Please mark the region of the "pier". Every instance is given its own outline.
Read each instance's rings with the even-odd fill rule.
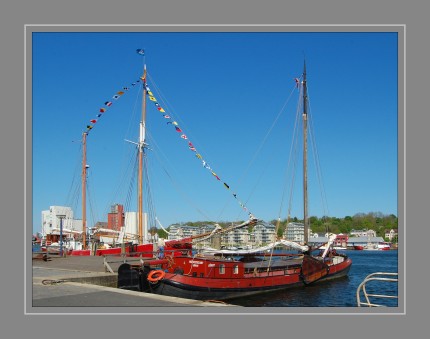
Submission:
[[[63,257],[51,255],[42,256],[33,254],[32,269],[32,303],[33,309],[36,313],[39,307],[55,307],[55,313],[68,312],[67,308],[72,307],[97,307],[100,312],[109,312],[109,309],[104,309],[99,307],[182,307],[186,306],[195,307],[238,307],[224,303],[202,301],[165,296],[141,292],[125,290],[116,288],[117,282],[117,269],[124,259],[120,257],[86,256],[73,256]],[[106,262],[112,270],[106,269]],[[65,309],[56,309],[60,307]]]

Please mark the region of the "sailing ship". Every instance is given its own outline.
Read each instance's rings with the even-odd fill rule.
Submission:
[[[204,240],[219,238],[223,234],[237,229],[254,227],[259,221],[249,212],[249,220],[226,228],[216,227],[213,231],[177,240],[166,241],[162,250],[158,254],[156,258],[144,260],[138,264],[123,263],[118,270],[118,287],[120,288],[171,296],[203,300],[226,300],[250,295],[317,283],[346,276],[352,264],[351,259],[344,254],[337,253],[332,247],[336,235],[330,235],[325,250],[313,249],[308,245],[309,227],[307,192],[307,136],[308,104],[306,74],[306,63],[300,83],[303,106],[303,163],[304,219],[304,242],[300,243],[283,239],[278,239],[264,247],[240,250],[215,248],[207,248],[197,251],[194,246]],[[286,251],[274,250],[282,246]],[[145,89],[144,94],[149,95]]]
[[[82,249],[77,249],[69,251],[68,255],[77,256],[86,256],[93,255],[97,256],[110,255],[121,255],[147,257],[152,258],[157,250],[157,244],[147,241],[146,237],[145,216],[143,210],[143,170],[144,154],[147,147],[145,136],[146,104],[146,90],[144,85],[142,103],[142,111],[139,128],[139,138],[138,142],[133,142],[126,140],[136,145],[138,160],[138,190],[137,234],[126,234],[124,226],[118,230],[100,227],[93,229],[90,236],[94,239],[105,237],[116,239],[116,246],[105,245],[97,247],[97,242],[88,245],[88,235],[86,215],[86,188],[87,172],[88,168],[86,147],[88,134],[97,120],[91,120],[92,125],[87,125],[87,129],[82,134],[82,167],[81,171],[82,201]],[[132,84],[133,86],[140,82],[146,84],[146,65],[144,65],[144,69],[142,77],[136,82]],[[125,92],[121,91],[113,97],[117,99]],[[107,109],[103,107],[97,117],[100,117]],[[109,101],[104,104],[109,108],[113,103]],[[144,55],[144,51],[139,49],[138,54]],[[123,90],[129,90],[125,86]]]

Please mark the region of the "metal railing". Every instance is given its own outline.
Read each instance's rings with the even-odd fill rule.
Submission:
[[[358,287],[356,292],[357,304],[358,307],[364,306],[371,307],[383,307],[388,305],[379,303],[375,303],[374,299],[385,301],[388,299],[398,299],[398,295],[373,294],[373,289],[381,286],[381,283],[385,285],[385,283],[398,283],[398,273],[382,272],[374,272],[376,273],[369,274]],[[374,284],[372,284],[372,294],[366,289],[366,285],[370,282],[377,282]]]

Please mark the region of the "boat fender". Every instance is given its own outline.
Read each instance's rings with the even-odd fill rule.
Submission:
[[[160,270],[154,270],[150,272],[147,277],[147,280],[152,283],[155,283],[163,279],[166,274],[164,271]]]

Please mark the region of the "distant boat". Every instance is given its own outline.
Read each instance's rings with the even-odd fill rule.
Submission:
[[[227,249],[208,248],[204,251],[193,253],[193,243],[242,228],[253,227],[259,222],[250,212],[248,221],[224,229],[220,227],[215,229],[211,232],[175,241],[166,241],[163,252],[156,260],[147,260],[139,265],[122,264],[118,270],[118,288],[133,289],[158,294],[204,300],[223,300],[255,294],[311,284],[341,277],[347,275],[352,263],[351,259],[346,255],[337,253],[331,248],[336,236],[330,235],[325,250],[317,254],[312,254],[313,249],[308,245],[309,228],[307,210],[307,145],[304,141],[303,169],[304,175],[304,244],[281,239],[262,247],[242,250],[236,249]],[[308,102],[305,64],[301,82],[297,79],[303,104],[303,134],[307,137],[307,112]],[[287,251],[273,251],[281,246]],[[292,254],[291,249],[298,252]]]
[[[369,243],[365,246],[364,246],[363,250],[367,250],[384,251],[392,249],[390,243],[384,242],[381,242],[377,243]]]
[[[347,247],[339,246],[331,246],[332,249],[337,250],[347,250]],[[324,250],[327,249],[327,244],[323,245],[319,247],[320,250]]]
[[[354,250],[364,250],[364,246],[362,245],[355,245],[353,246]]]

